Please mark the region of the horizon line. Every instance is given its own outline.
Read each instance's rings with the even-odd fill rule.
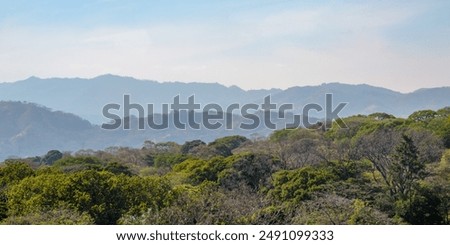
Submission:
[[[325,81],[319,84],[310,84],[290,86],[285,88],[276,87],[266,88],[257,88],[245,89],[240,86],[236,84],[226,85],[222,83],[213,81],[209,82],[205,81],[192,81],[170,80],[159,80],[144,78],[135,77],[128,75],[121,75],[109,73],[99,74],[101,75],[91,76],[73,76],[71,77],[67,76],[61,77],[63,76],[42,77],[34,75],[28,76],[27,78],[14,81],[0,81],[0,84],[12,84],[29,80],[33,79],[46,80],[56,79],[69,80],[73,79],[92,80],[99,78],[108,76],[118,78],[133,79],[138,81],[153,82],[161,84],[174,84],[178,83],[185,84],[215,84],[220,85],[227,88],[231,88],[235,87],[241,90],[246,91],[251,91],[266,90],[264,91],[277,90],[284,91],[295,88],[318,87],[326,85],[338,84],[342,85],[355,86],[369,86],[375,88],[379,88],[384,89],[403,94],[408,94],[416,92],[425,89],[430,89],[449,88],[450,86],[424,87],[416,88],[415,90],[405,91],[400,91],[386,87],[374,85],[365,82],[359,83],[348,83],[340,81]]]

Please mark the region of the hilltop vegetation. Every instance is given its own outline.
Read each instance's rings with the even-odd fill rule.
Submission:
[[[288,129],[276,131],[266,139],[248,139],[242,136],[231,136],[219,138],[209,144],[196,139],[180,145],[173,142],[155,143],[147,140],[141,148],[111,147],[101,151],[85,150],[70,154],[56,150],[49,151],[45,156],[22,159],[6,160],[0,168],[0,222],[4,224],[450,224],[450,107],[435,111],[427,110],[415,112],[405,119],[382,113],[354,116],[342,119],[349,128],[340,128],[335,125],[329,130],[325,130],[319,123],[315,129]]]

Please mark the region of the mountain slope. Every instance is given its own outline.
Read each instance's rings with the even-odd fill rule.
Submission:
[[[16,102],[0,102],[0,159],[13,155],[21,156],[42,154],[50,149],[59,149],[63,150],[78,149],[84,148],[86,140],[95,132],[95,128],[89,122],[78,117],[72,114],[55,111],[49,109],[35,104]]]
[[[112,146],[139,147],[147,140],[151,140],[155,142],[172,141],[182,144],[186,141],[198,139],[209,142],[221,137],[233,135],[242,135],[247,137],[268,135],[271,131],[262,124],[251,130],[244,130],[238,126],[243,123],[250,123],[246,119],[238,115],[227,114],[226,116],[233,116],[233,129],[226,129],[224,120],[220,121],[224,126],[213,130],[202,127],[198,129],[192,129],[188,127],[181,129],[176,128],[173,123],[173,114],[170,114],[169,128],[158,130],[152,129],[147,126],[142,130],[138,128],[138,120],[134,117],[130,118],[130,130],[123,130],[123,126],[115,130],[105,130],[75,115],[54,110],[32,103],[0,101],[0,161],[6,158],[14,156],[24,157],[42,155],[50,150],[55,149],[62,151],[75,151],[83,149],[92,149],[97,150]],[[184,123],[188,122],[186,113],[180,113],[180,121]],[[196,122],[201,122],[203,114],[198,112],[194,116]],[[285,125],[283,120],[272,120],[281,128]],[[155,121],[160,122],[161,114],[155,114]],[[262,121],[262,114],[258,114],[260,120]]]

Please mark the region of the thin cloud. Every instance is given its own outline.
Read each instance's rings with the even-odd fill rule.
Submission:
[[[284,88],[291,86],[337,81],[351,83],[367,83],[403,91],[409,91],[422,87],[447,85],[450,74],[448,70],[450,53],[449,48],[438,47],[440,52],[425,52],[421,50],[404,48],[386,33],[391,29],[406,25],[420,15],[426,14],[427,8],[418,4],[397,6],[384,3],[368,5],[364,4],[323,5],[304,8],[281,9],[271,12],[261,12],[257,9],[242,10],[220,21],[201,20],[148,23],[143,22],[133,26],[116,26],[76,27],[52,26],[0,25],[0,81],[14,81],[33,75],[44,77],[92,77],[106,73],[110,73],[164,81],[170,80],[212,82],[218,82],[228,85],[237,85],[246,89],[279,87]]]

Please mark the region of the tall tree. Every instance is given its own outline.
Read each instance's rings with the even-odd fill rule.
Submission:
[[[406,135],[402,135],[402,139],[398,146],[395,148],[395,152],[393,155],[393,164],[391,165],[389,170],[390,174],[390,182],[393,189],[394,194],[398,195],[399,198],[403,199],[411,197],[413,191],[418,181],[424,178],[425,170],[425,165],[418,160],[418,152],[416,147],[412,139]]]

